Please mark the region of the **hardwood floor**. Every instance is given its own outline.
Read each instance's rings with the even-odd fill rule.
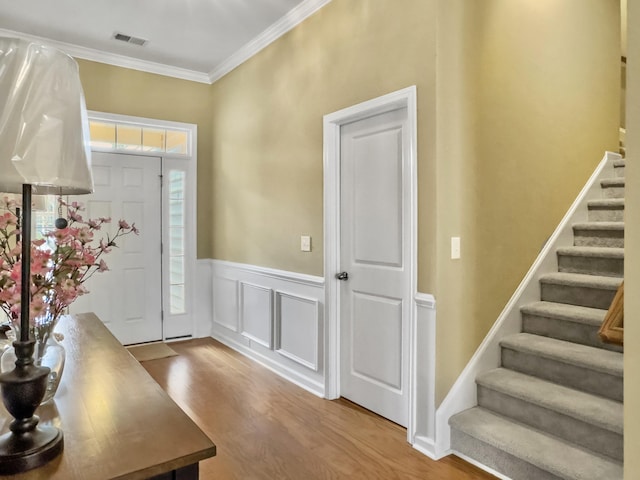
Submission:
[[[170,344],[179,356],[143,362],[143,366],[180,406],[217,445],[217,456],[200,463],[201,480],[247,480],[404,479],[463,480],[496,478],[452,455],[436,462],[413,449],[406,441],[406,430],[346,400],[329,401],[317,397],[281,378],[267,369],[212,339],[208,338]]]

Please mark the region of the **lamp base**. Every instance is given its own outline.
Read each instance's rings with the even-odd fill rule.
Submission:
[[[52,460],[62,452],[64,443],[62,431],[54,427],[42,426],[23,434],[15,434],[11,432],[0,437],[0,475],[11,475],[42,466]]]

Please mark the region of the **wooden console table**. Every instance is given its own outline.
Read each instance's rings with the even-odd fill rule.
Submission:
[[[198,462],[216,454],[216,446],[182,410],[177,406],[144,369],[115,338],[93,313],[62,317],[55,330],[66,336],[62,343],[66,350],[66,363],[59,389],[53,401],[37,410],[41,424],[52,424],[61,428],[64,434],[64,452],[46,466],[23,473],[2,478],[13,480],[102,480],[110,479],[129,480],[147,479],[162,480],[196,480],[198,476]],[[0,401],[0,433],[6,433],[11,419]]]

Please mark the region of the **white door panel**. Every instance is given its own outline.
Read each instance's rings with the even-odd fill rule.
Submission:
[[[113,223],[103,226],[103,230],[115,233],[119,220],[123,219],[136,225],[140,231],[139,235],[131,234],[117,239],[117,245],[105,258],[110,271],[94,275],[86,284],[90,293],[79,298],[70,309],[72,313],[94,311],[123,344],[130,344],[162,340],[161,263],[161,160],[156,157],[94,152],[92,158],[95,193],[72,198],[85,205],[84,218],[110,217]]]
[[[341,329],[341,395],[405,427],[408,420],[408,356],[410,289],[410,270],[406,268],[407,253],[410,249],[410,231],[406,212],[409,207],[404,201],[404,193],[409,181],[406,152],[409,139],[407,129],[407,108],[401,108],[341,126],[340,174],[341,178],[341,235],[340,246],[342,270],[348,272],[349,279],[341,283],[340,321]]]

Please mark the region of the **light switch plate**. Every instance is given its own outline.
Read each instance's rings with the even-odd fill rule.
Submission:
[[[461,255],[460,238],[461,237],[451,237],[451,259],[460,259]]]
[[[304,235],[300,237],[301,241],[301,251],[306,252],[310,252],[311,250],[311,237],[309,236]]]

